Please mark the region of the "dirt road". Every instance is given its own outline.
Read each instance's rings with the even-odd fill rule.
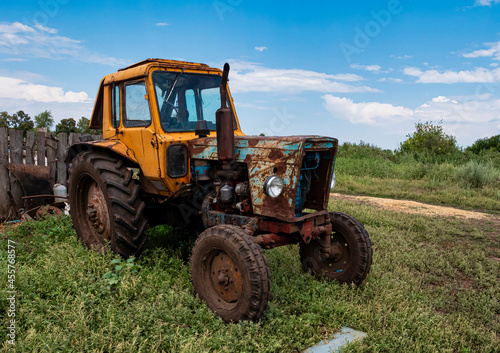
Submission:
[[[389,199],[364,196],[355,196],[331,193],[331,197],[334,198],[348,200],[371,205],[387,210],[392,210],[392,211],[443,217],[457,217],[466,219],[487,220],[500,220],[499,216],[473,211],[468,211],[446,206],[439,206],[426,204],[414,201]]]

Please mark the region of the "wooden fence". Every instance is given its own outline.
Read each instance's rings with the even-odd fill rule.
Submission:
[[[80,133],[60,133],[57,138],[54,132],[28,131],[25,138],[22,130],[0,128],[0,221],[12,216],[12,198],[19,208],[25,204],[23,197],[36,195],[36,190],[45,188],[50,194],[54,184],[58,183],[63,185],[67,184],[67,167],[64,160],[69,147],[73,144],[79,142]],[[94,139],[101,139],[103,136],[93,136]],[[31,182],[30,176],[36,177]]]

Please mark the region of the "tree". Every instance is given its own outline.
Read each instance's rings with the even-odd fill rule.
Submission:
[[[51,113],[51,111],[45,111],[35,116],[35,127],[38,128],[47,128],[48,132],[53,125],[55,123]]]
[[[29,115],[20,110],[14,114],[10,117],[9,127],[14,129],[21,130],[22,130],[24,135],[26,135],[26,131],[31,130],[34,128],[34,124]]]
[[[400,144],[400,151],[404,153],[423,153],[430,156],[443,155],[451,154],[459,151],[455,137],[445,134],[441,126],[432,124],[432,122],[420,123],[415,124],[416,130],[413,134],[408,134],[406,140]]]
[[[71,118],[67,119],[62,119],[60,123],[56,125],[56,133],[58,136],[61,132],[64,133],[68,133],[66,134],[78,132],[75,119]]]
[[[96,129],[91,129],[90,126],[90,121],[89,119],[85,117],[81,117],[78,122],[77,124],[78,132],[79,132],[83,134],[98,135],[102,135],[102,130]]]
[[[493,150],[499,152],[500,152],[500,135],[496,135],[489,138],[486,138],[480,139],[474,142],[475,143],[471,146],[467,147],[467,150],[477,154],[484,150]]]
[[[12,118],[6,111],[2,111],[4,112],[0,112],[0,128],[8,128],[9,126],[9,124]]]

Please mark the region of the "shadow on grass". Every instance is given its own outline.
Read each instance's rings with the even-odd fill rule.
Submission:
[[[147,230],[146,232],[148,239],[145,245],[143,256],[148,254],[147,253],[157,249],[164,249],[169,256],[174,256],[182,259],[184,263],[187,263],[190,258],[192,249],[199,234],[198,232],[186,229],[173,227],[166,225],[158,225]]]

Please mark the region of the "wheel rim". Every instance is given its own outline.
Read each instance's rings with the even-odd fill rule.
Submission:
[[[79,207],[79,213],[86,219],[82,222],[86,223],[86,228],[95,242],[104,246],[110,238],[110,223],[109,212],[104,194],[96,180],[89,175],[83,175],[79,181],[80,188],[79,199],[77,202],[77,207]]]
[[[331,236],[330,256],[328,256],[321,251],[322,250],[321,241],[319,240],[310,243],[303,249],[304,253],[304,265],[315,273],[323,275],[330,279],[334,279],[340,277],[348,271],[351,263],[351,247],[348,242],[346,237],[340,232],[336,231]]]
[[[331,235],[331,245],[330,249],[331,253],[331,257],[325,260],[323,268],[327,268],[328,272],[330,273],[330,277],[337,277],[341,275],[348,270],[351,258],[350,251],[350,247],[348,242],[345,236],[341,232],[337,232]]]
[[[235,307],[238,303],[241,297],[243,290],[243,278],[241,273],[241,269],[229,254],[224,251],[213,249],[205,258],[205,266],[203,266],[203,276],[208,286],[211,296],[215,298],[219,305],[228,308]]]

